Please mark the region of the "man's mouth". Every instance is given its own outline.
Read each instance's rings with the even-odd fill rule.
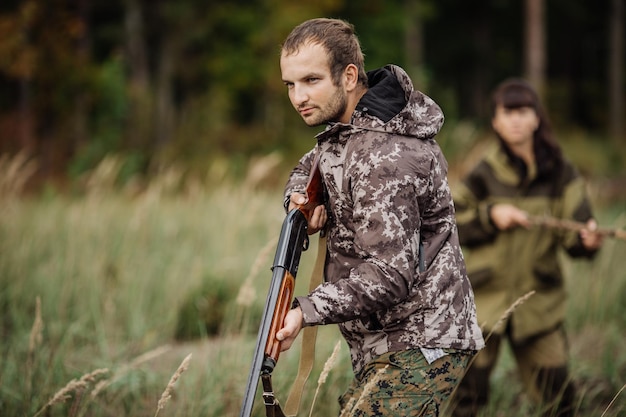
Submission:
[[[314,111],[314,107],[304,107],[306,108],[302,108],[298,109],[299,113],[303,116],[305,116],[309,115]]]

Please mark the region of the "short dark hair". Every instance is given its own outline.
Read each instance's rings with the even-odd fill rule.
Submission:
[[[308,43],[319,44],[326,50],[329,58],[329,66],[333,83],[337,85],[344,70],[350,64],[354,64],[358,69],[358,78],[360,83],[367,87],[367,77],[364,67],[364,55],[352,24],[340,19],[316,18],[304,22],[293,29],[284,42],[281,49],[281,54],[288,55],[296,53],[302,45]]]

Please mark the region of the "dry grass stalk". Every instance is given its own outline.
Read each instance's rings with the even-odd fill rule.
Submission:
[[[498,320],[484,339],[486,343],[494,333],[496,331],[503,325],[513,312],[516,309],[533,295],[536,293],[532,290],[519,298],[506,310]],[[466,368],[466,371],[472,365],[477,355],[474,355],[469,362]],[[453,394],[451,398],[455,395]]]
[[[271,182],[276,179],[276,173],[280,164],[283,161],[280,152],[274,152],[267,155],[252,159],[249,165],[246,177],[243,183],[244,187],[254,190],[263,185]]]
[[[134,359],[130,363],[126,365],[130,370],[146,362],[156,358],[160,356],[171,349],[171,345],[164,345],[156,348],[150,351],[144,353],[140,355]]]
[[[325,383],[331,369],[333,368],[340,351],[341,344],[338,340],[331,355],[327,360],[324,365],[323,369],[318,380],[317,387],[315,392],[310,410],[309,417],[313,416],[312,415],[314,406],[321,386]]]
[[[535,294],[534,290],[527,293],[516,300],[501,316],[484,339],[486,343],[494,333],[497,330],[503,325],[513,312],[515,310],[522,304]],[[464,376],[467,371],[473,364],[476,358],[476,354],[474,354],[465,369]],[[457,384],[449,398],[449,401],[454,401],[456,391],[459,385]],[[482,324],[481,327],[485,327]]]
[[[35,319],[31,331],[29,339],[29,356],[42,342],[42,335],[44,324],[41,315],[41,299],[37,295],[36,300]]]
[[[531,296],[535,294],[534,289],[519,298],[508,308],[498,320],[495,324],[490,332],[486,338],[487,339],[496,331],[500,329],[513,312],[515,310],[522,304],[528,300]]]
[[[121,157],[117,155],[106,155],[92,171],[88,175],[86,182],[86,191],[90,197],[100,197],[106,194],[110,194],[115,188],[115,184],[119,175],[123,165],[123,161]]]
[[[73,379],[63,388],[55,393],[54,396],[33,416],[37,417],[47,409],[53,405],[64,402],[70,398],[72,393],[82,392],[88,388],[89,384],[94,383],[97,378],[98,377],[109,372],[109,370],[105,368],[101,369],[96,369],[90,373],[83,375],[79,380]]]
[[[26,380],[27,384],[27,389],[29,396],[32,388],[32,375],[34,367],[35,352],[42,343],[43,335],[42,335],[44,326],[41,314],[41,299],[37,295],[36,300],[35,319],[29,337],[29,346],[26,366],[27,378]]]
[[[173,166],[161,167],[158,173],[151,178],[147,188],[143,194],[142,198],[147,201],[154,202],[160,201],[164,196],[173,195],[177,193],[184,188],[185,177],[183,169],[175,165],[171,165]]]
[[[266,244],[261,250],[257,256],[248,275],[244,281],[239,291],[236,301],[237,304],[246,307],[251,306],[256,296],[252,283],[253,279],[257,276],[271,251],[276,246],[278,238],[276,237],[267,242]]]
[[[354,402],[354,398],[351,399],[346,406],[341,412],[340,417],[346,417],[350,415],[351,411],[358,408],[361,404],[370,394],[377,382],[381,379],[382,375],[389,367],[389,364],[384,367],[379,369],[376,374],[365,386],[355,405]]]
[[[626,384],[622,386],[622,387],[613,398],[604,411],[601,416],[602,417],[604,417],[608,411],[612,406],[615,402],[617,398],[626,388]]]
[[[14,156],[4,155],[0,156],[0,196],[6,197],[15,196],[22,192],[28,180],[36,173],[38,165],[36,161],[30,158],[27,152],[23,151]]]
[[[189,363],[192,355],[190,352],[183,360],[181,364],[171,378],[169,382],[161,396],[158,402],[157,407],[155,414],[155,417],[158,417],[159,411],[163,409],[171,397],[171,393],[173,389],[175,384],[182,374],[184,372],[188,369]]]
[[[129,363],[121,366],[116,370],[111,378],[104,380],[98,382],[91,394],[92,398],[96,397],[100,392],[122,377],[131,370],[136,368],[143,363],[160,356],[171,349],[171,345],[164,345],[147,352],[137,357]]]

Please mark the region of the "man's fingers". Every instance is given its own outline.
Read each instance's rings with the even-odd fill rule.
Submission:
[[[316,227],[314,228],[320,229],[323,227],[326,221],[327,217],[325,207],[322,205],[318,205],[314,210],[311,220],[312,225]]]
[[[288,336],[288,332],[284,329],[278,332],[277,331],[276,338],[277,340],[282,342]]]
[[[306,202],[306,198],[304,195],[297,193],[295,193],[291,195],[291,200],[294,204],[299,205],[303,204]]]
[[[281,351],[285,351],[289,349],[293,343],[299,332],[301,328],[302,324],[302,314],[300,308],[296,308],[289,311],[286,316],[284,322],[284,327],[276,333],[276,339],[281,342]]]
[[[280,349],[281,351],[285,351],[289,349],[293,343],[293,342],[295,338],[291,337],[291,333],[285,329],[280,330],[282,331],[277,332],[276,337],[277,340],[281,342]]]
[[[305,195],[297,193],[294,193],[290,195],[290,197],[288,209],[290,211],[306,203],[307,200]]]

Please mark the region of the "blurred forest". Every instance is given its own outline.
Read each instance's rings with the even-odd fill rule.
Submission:
[[[191,172],[203,172],[216,164],[234,175],[243,175],[251,158],[275,153],[290,162],[313,145],[312,134],[290,107],[278,67],[279,45],[291,29],[305,19],[322,16],[345,18],[355,25],[366,54],[366,70],[392,62],[407,68],[417,87],[435,99],[446,113],[446,128],[471,125],[470,133],[487,126],[489,93],[497,83],[510,76],[526,76],[542,93],[556,128],[579,133],[597,146],[618,151],[609,153],[622,156],[626,145],[625,129],[624,0],[536,0],[467,2],[451,0],[316,0],[300,2],[281,0],[1,0],[0,13],[0,155],[23,155],[37,161],[38,182],[53,180],[66,184],[95,168],[108,154],[122,156],[121,182],[138,174],[149,176],[161,167],[176,164]],[[451,154],[455,148],[454,140],[446,142],[443,150]],[[612,164],[619,174],[623,160],[616,160]]]

